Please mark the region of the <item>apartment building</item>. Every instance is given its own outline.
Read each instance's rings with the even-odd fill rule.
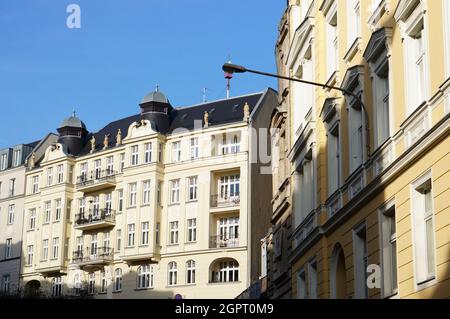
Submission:
[[[256,132],[267,131],[272,110],[276,102],[276,92],[268,88],[263,92],[181,108],[174,108],[164,94],[158,90],[145,96],[140,104],[140,114],[111,122],[95,133],[89,133],[85,124],[75,114],[62,122],[58,129],[58,141],[46,149],[44,157],[26,172],[25,221],[23,236],[23,260],[22,283],[26,295],[33,296],[38,294],[50,297],[71,296],[102,298],[232,298],[248,287],[250,282],[260,275],[260,256],[260,239],[270,224],[271,213],[270,194],[271,174],[260,174],[269,163],[258,154],[260,143],[269,143],[265,148],[270,150],[270,142],[261,140]]]
[[[290,0],[286,13],[289,47],[282,56],[283,64],[278,66],[281,74],[288,68],[290,76],[338,87],[352,94],[344,94],[338,90],[290,82],[288,120],[290,141],[287,156],[292,166],[290,183],[293,195],[292,250],[288,256],[292,272],[292,298],[450,298],[450,225],[449,174],[450,46],[450,2],[441,0]]]
[[[17,145],[13,147],[0,150],[0,285],[0,294],[16,294],[19,288],[19,278],[21,266],[22,246],[22,237],[24,204],[25,188],[25,162],[32,152],[34,157],[39,156],[40,150],[52,141],[56,141],[54,134],[49,134],[43,140],[27,144]]]

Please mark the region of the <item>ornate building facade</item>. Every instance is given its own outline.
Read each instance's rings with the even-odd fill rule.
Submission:
[[[258,135],[252,133],[261,129],[267,131],[270,115],[276,101],[276,92],[268,89],[264,92],[181,108],[173,108],[166,96],[157,90],[144,97],[140,105],[140,114],[110,123],[96,133],[89,133],[84,123],[75,115],[63,121],[58,129],[59,140],[47,148],[44,156],[26,171],[27,186],[24,206],[26,227],[23,232],[23,248],[24,254],[21,280],[26,293],[32,295],[38,293],[55,297],[63,295],[90,296],[97,298],[234,298],[260,276],[260,255],[259,242],[270,224],[271,209],[270,192],[271,174],[258,174],[267,164],[258,157],[259,144]]]
[[[429,0],[293,0],[288,2],[290,41],[279,72],[285,74],[288,68],[290,76],[338,87],[358,97],[335,90],[292,82],[289,86],[289,104],[288,115],[290,136],[288,156],[292,166],[290,183],[293,195],[292,248],[289,257],[293,298],[450,298],[450,252],[449,149],[450,27],[449,2]]]

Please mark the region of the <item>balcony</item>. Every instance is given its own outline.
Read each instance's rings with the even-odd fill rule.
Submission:
[[[239,247],[239,242],[238,235],[234,236],[234,238],[231,238],[231,236],[217,235],[213,236],[210,236],[209,247],[210,248],[232,248]]]
[[[93,269],[100,268],[112,262],[114,258],[113,249],[108,247],[97,247],[96,249],[90,252],[88,247],[85,251],[79,250],[73,252],[72,262],[80,267],[80,268],[85,269],[89,268]]]
[[[116,183],[116,178],[115,180],[116,173],[115,171],[107,170],[95,170],[97,171],[92,171],[88,174],[83,174],[77,177],[77,182],[76,186],[78,191],[89,192],[97,191],[108,188],[115,187]]]
[[[225,196],[219,195],[211,195],[210,203],[210,207],[213,208],[235,207],[240,205],[240,198],[239,193],[235,193],[235,194],[231,196],[226,194]]]
[[[113,227],[115,224],[115,211],[107,208],[106,209],[96,210],[90,210],[88,214],[84,213],[76,214],[75,219],[75,224],[74,228],[80,230],[89,230],[109,227]]]

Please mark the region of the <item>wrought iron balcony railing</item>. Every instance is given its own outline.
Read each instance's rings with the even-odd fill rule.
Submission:
[[[87,248],[84,250],[77,250],[73,252],[72,262],[76,263],[83,263],[108,262],[113,261],[114,254],[113,253],[113,248],[107,247],[97,247],[93,249]]]
[[[228,248],[239,247],[239,240],[238,235],[233,236],[215,235],[214,236],[210,236],[210,240],[209,245],[210,248]]]
[[[239,206],[240,202],[240,197],[239,193],[235,193],[232,195],[227,195],[229,194],[221,195],[211,195],[210,204],[210,206],[214,208],[218,207],[222,207]]]
[[[90,210],[86,213],[80,213],[75,215],[75,222],[77,226],[100,222],[102,221],[107,222],[115,222],[115,211],[109,208],[104,208],[106,209],[94,209]]]
[[[85,173],[77,177],[77,186],[79,187],[88,186],[91,184],[102,182],[102,181],[107,182],[114,182],[115,180],[115,176],[117,172],[113,170],[105,169],[107,170],[94,170],[88,173]]]

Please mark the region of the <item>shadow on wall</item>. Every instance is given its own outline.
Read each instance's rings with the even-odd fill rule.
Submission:
[[[6,234],[5,238],[1,238],[0,249],[0,298],[18,295],[19,285],[19,279],[21,268],[23,263],[21,259],[22,253],[22,240],[9,246],[6,244],[8,237]]]

